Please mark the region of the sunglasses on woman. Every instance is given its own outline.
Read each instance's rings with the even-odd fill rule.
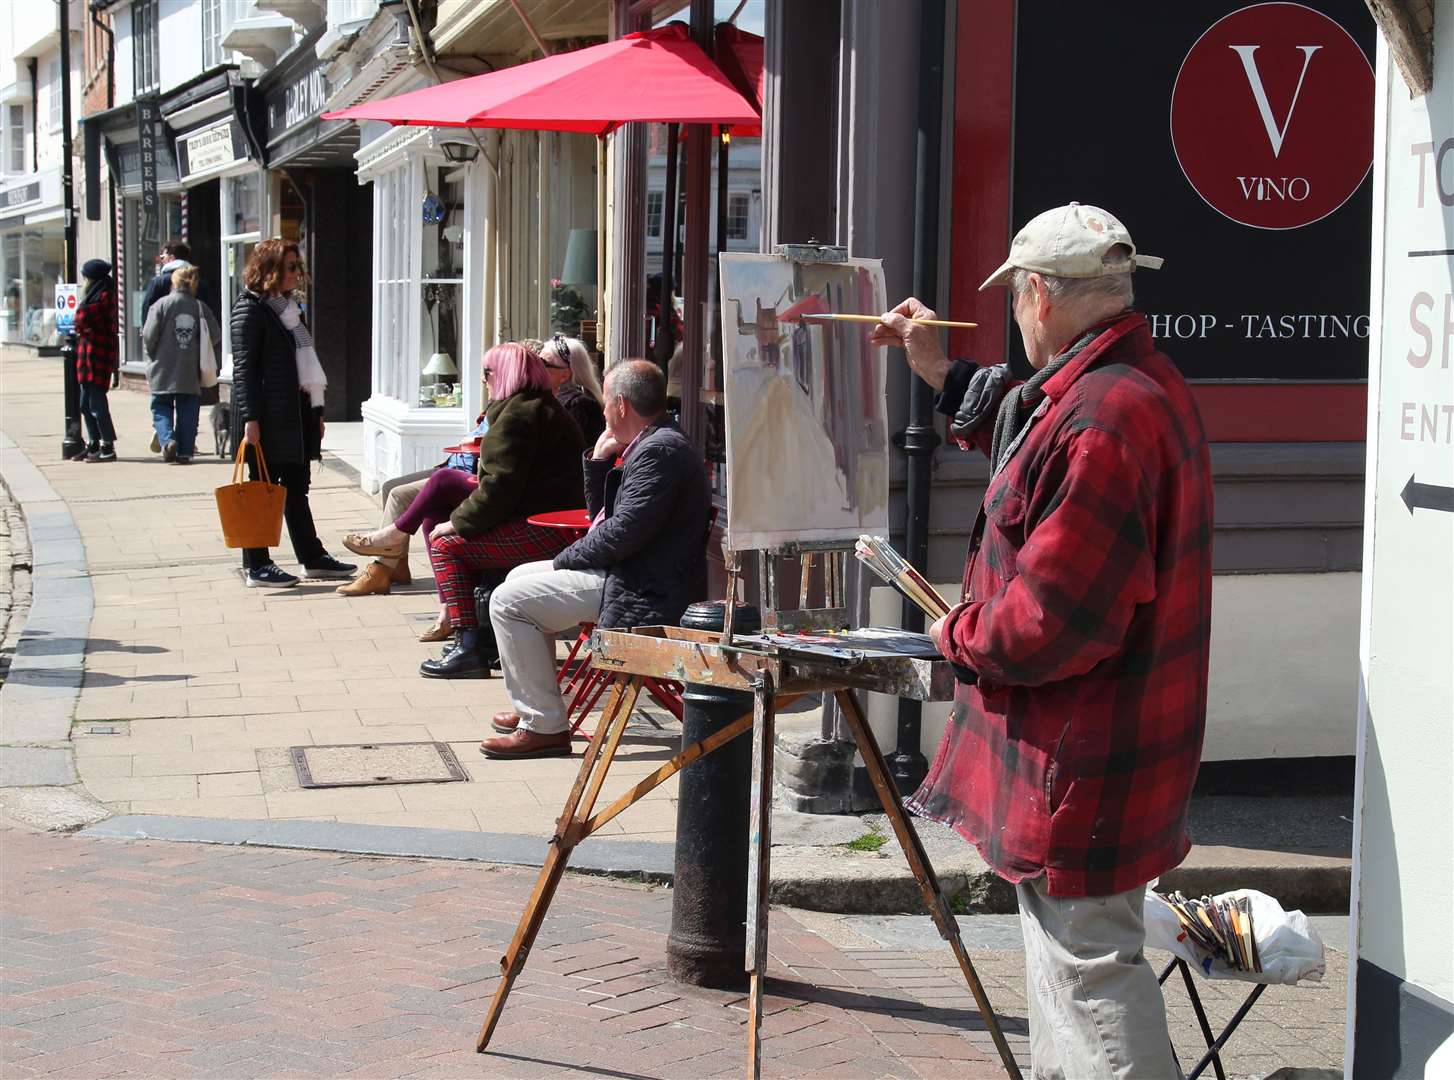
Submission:
[[[303,264],[299,261],[288,261],[284,266],[285,273],[301,273],[303,270]]]

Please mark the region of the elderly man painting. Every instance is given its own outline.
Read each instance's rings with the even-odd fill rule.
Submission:
[[[982,286],[1008,285],[1033,377],[1012,389],[1006,369],[947,362],[933,335],[907,318],[933,314],[915,299],[904,301],[873,330],[876,343],[904,346],[911,367],[941,392],[938,403],[958,441],[989,453],[994,471],[971,538],[962,602],[930,629],[943,655],[961,670],[954,715],[912,810],[952,826],[976,844],[994,871],[1016,885],[1025,942],[1034,1076],[1043,1078],[1176,1077],[1159,986],[1143,955],[1145,884],[1180,862],[1188,850],[1186,812],[1200,757],[1205,719],[1210,628],[1212,495],[1208,451],[1198,412],[1182,376],[1152,340],[1145,317],[1130,310],[1132,271],[1161,264],[1137,253],[1123,225],[1104,210],[1072,203],[1037,216],[1013,240],[1009,259]]]
[[[666,417],[666,385],[661,369],[646,360],[628,360],[608,370],[604,388],[606,428],[584,461],[585,496],[592,523],[589,533],[549,561],[518,566],[491,595],[490,612],[505,683],[514,711],[495,715],[493,726],[502,736],[483,741],[480,751],[492,759],[570,755],[571,745],[562,698],[555,680],[554,634],[589,620],[607,628],[678,623],[688,604],[703,597],[706,587],[705,534],[709,511],[709,487],[701,455]]]

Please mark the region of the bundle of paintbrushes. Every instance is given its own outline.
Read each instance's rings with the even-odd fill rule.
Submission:
[[[949,612],[950,606],[930,583],[884,539],[868,535],[861,535],[855,547],[855,555],[867,567],[918,607],[932,620],[938,620]]]
[[[1227,894],[1190,900],[1178,891],[1163,897],[1176,914],[1181,925],[1192,942],[1203,951],[1224,961],[1229,969],[1260,973],[1262,967],[1253,929],[1250,900]]]

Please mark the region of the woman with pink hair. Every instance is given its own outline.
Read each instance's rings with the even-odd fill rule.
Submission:
[[[582,459],[585,447],[578,427],[552,394],[550,378],[539,356],[512,342],[489,350],[483,358],[482,376],[490,399],[484,413],[488,427],[480,443],[476,485],[463,500],[428,532],[431,563],[454,637],[439,660],[424,661],[420,673],[435,678],[486,678],[499,660],[487,628],[479,627],[475,595],[476,586],[500,580],[515,565],[554,557],[569,543],[568,533],[528,523],[530,515],[584,507]]]

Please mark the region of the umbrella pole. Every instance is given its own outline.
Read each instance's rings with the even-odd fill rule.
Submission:
[[[607,225],[607,168],[608,164],[607,135],[598,136],[597,193],[597,219],[596,332],[595,347],[598,352],[605,353],[607,304],[606,251]]]

